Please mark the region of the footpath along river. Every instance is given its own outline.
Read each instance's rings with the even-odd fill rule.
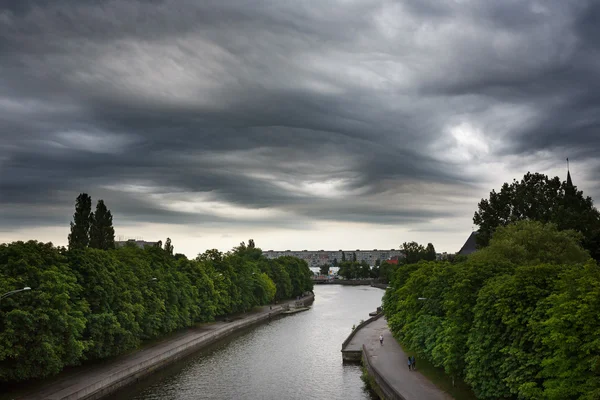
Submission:
[[[365,286],[315,285],[315,301],[310,310],[274,320],[236,335],[190,357],[112,395],[112,399],[120,400],[133,399],[140,400],[235,399],[338,399],[349,400],[372,399],[360,377],[361,369],[356,365],[342,365],[341,344],[351,331],[352,326],[369,317],[368,313],[380,306],[384,290]]]

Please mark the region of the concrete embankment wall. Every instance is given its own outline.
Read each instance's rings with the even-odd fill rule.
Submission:
[[[354,349],[347,349],[348,344],[350,343],[352,339],[358,332],[362,328],[372,322],[382,317],[384,313],[380,313],[364,321],[357,326],[350,334],[342,344],[342,357],[343,361],[360,361],[362,356],[362,352],[360,348]]]
[[[371,286],[374,287],[386,290],[388,286],[388,284],[378,283],[372,283]]]
[[[77,385],[78,388],[69,387],[44,398],[50,400],[90,400],[99,399],[143,377],[215,342],[224,338],[233,333],[270,319],[289,308],[288,304],[273,307],[272,311],[262,313],[231,322],[217,330],[196,336],[176,347],[171,348],[160,354],[129,367],[124,368],[109,375],[100,377],[96,380],[90,380],[88,385]],[[314,295],[312,294],[296,301],[296,305],[301,302],[305,305],[311,304],[314,300]]]
[[[362,350],[362,356],[363,364],[367,370],[367,372],[373,379],[383,394],[386,400],[405,400],[403,396],[395,390],[391,384],[389,384],[382,374],[380,374],[376,367],[370,363],[370,355],[363,343]]]

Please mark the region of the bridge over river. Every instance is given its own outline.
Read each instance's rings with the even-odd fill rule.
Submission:
[[[159,372],[152,376],[110,397],[117,400],[184,399],[341,399],[348,400],[373,398],[362,383],[360,365],[343,365],[340,355],[340,345],[351,331],[352,326],[369,318],[368,314],[380,305],[384,290],[366,286],[317,285],[314,290],[316,297],[310,310],[274,320],[236,335]]]

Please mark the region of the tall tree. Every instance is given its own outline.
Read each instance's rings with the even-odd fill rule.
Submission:
[[[353,262],[356,262],[357,261],[357,257],[355,252],[353,252]]]
[[[89,238],[91,222],[91,215],[92,199],[87,193],[81,193],[76,200],[76,209],[73,216],[73,220],[70,225],[71,231],[68,237],[69,248],[70,250],[86,248],[89,244]]]
[[[98,200],[95,213],[91,214],[90,240],[89,245],[90,247],[104,250],[112,249],[115,247],[114,234],[114,229],[112,221],[112,214],[107,208],[103,200]]]
[[[487,246],[493,233],[498,227],[522,220],[532,220],[544,223],[555,223],[560,230],[573,229],[583,234],[582,244],[596,260],[600,260],[600,214],[594,206],[591,197],[583,197],[583,192],[577,190],[573,184],[569,174],[567,181],[563,182],[557,177],[551,179],[544,174],[527,172],[521,181],[513,180],[512,184],[504,183],[499,193],[493,189],[488,199],[482,199],[472,221],[479,226],[477,242],[480,247]]]
[[[435,261],[436,259],[437,258],[435,249],[432,243],[428,243],[426,248],[425,251],[424,259],[428,261]]]
[[[173,255],[174,246],[172,245],[171,240],[170,238],[167,238],[165,243],[164,245],[164,249],[169,255]]]
[[[345,262],[346,261],[345,252],[342,251],[342,262]]]

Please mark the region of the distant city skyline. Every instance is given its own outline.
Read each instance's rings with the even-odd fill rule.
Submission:
[[[171,238],[175,251],[193,257],[211,248],[227,251],[252,237],[261,249],[397,248],[404,242],[433,243],[437,252],[458,252],[474,229],[472,218],[482,197],[530,171],[566,179],[567,156],[575,186],[600,202],[600,93],[598,1],[454,1],[328,0],[316,2],[154,1],[6,1],[0,5],[0,196],[0,243],[34,239],[66,246],[76,197],[85,191],[95,202],[102,198],[112,213],[116,236],[141,237],[150,242]]]

